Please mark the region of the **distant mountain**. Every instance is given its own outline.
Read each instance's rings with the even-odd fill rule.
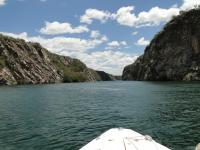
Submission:
[[[184,12],[181,12],[179,16],[174,17],[170,22],[166,24],[163,30],[154,37],[149,46],[146,47],[144,55],[140,56],[132,65],[126,66],[123,72],[123,77],[122,75],[123,80],[152,80],[157,81],[157,80],[161,81],[176,80],[200,80],[200,8],[196,9]]]
[[[0,85],[5,85],[28,84],[41,84],[46,83],[69,82],[85,82],[90,81],[115,80],[115,77],[109,78],[110,74],[105,73],[103,74],[89,68],[83,63],[80,60],[58,55],[51,53],[47,50],[37,43],[26,42],[21,39],[16,39],[8,36],[0,35]]]

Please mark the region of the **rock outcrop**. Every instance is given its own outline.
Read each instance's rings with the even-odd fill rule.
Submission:
[[[103,71],[96,71],[98,75],[99,77],[100,75],[100,78],[104,81],[109,81],[118,80],[120,79],[116,76],[114,76]]]
[[[185,12],[181,12],[179,16],[174,17],[169,23],[167,23],[161,32],[157,34],[151,42],[149,46],[146,46],[145,53],[136,60],[135,63],[125,67],[122,78],[125,80],[141,80],[156,81],[160,81],[195,80],[200,80],[200,8],[195,9]]]
[[[80,60],[58,55],[51,53],[42,47],[40,44],[36,43],[25,42],[24,40],[14,38],[2,35],[0,35],[0,85],[5,85],[28,84],[41,84],[46,83],[69,82],[79,82],[94,81],[98,81],[105,80],[94,70],[90,69],[83,63]],[[110,80],[114,80],[111,77]]]

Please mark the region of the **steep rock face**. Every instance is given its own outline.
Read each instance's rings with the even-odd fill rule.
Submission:
[[[25,40],[11,38],[6,36],[0,35],[0,85],[30,84],[50,83],[63,82],[77,82],[94,81],[103,80],[94,70],[87,68],[87,66],[77,59],[73,59],[69,57],[60,56],[49,52],[37,43],[32,43],[23,41]]]
[[[100,76],[103,81],[108,81],[117,80],[117,77],[114,76],[103,71],[96,71],[99,76]]]
[[[200,80],[200,9],[194,9],[187,12],[183,12],[178,16],[173,18],[164,28],[161,32],[157,34],[151,42],[149,46],[146,47],[144,55],[140,56],[132,65],[126,66],[123,72],[123,77],[122,75],[123,80],[155,80],[153,81],[159,80],[163,81],[164,80]]]

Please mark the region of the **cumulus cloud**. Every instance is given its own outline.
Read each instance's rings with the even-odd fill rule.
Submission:
[[[132,12],[134,10],[134,6],[129,6],[125,7],[121,7],[120,10],[119,8],[116,14],[112,14],[112,18],[118,22],[119,24],[127,26],[135,26],[138,19],[137,18]]]
[[[43,46],[52,52],[55,53],[80,59],[81,60],[85,63],[86,63],[88,67],[90,67],[94,69],[102,70],[112,74],[119,75],[121,75],[123,68],[127,65],[134,62],[138,56],[134,54],[122,53],[124,52],[116,51],[110,51],[112,50],[104,51],[95,51],[90,53],[88,50],[96,47],[106,41],[104,37],[102,37],[98,39],[87,39],[71,38],[61,37],[49,38],[45,38],[40,36],[36,36],[32,37],[30,36],[25,32],[18,34],[9,33],[1,32],[2,34],[14,37],[15,38],[19,38],[23,39],[27,41],[36,42],[38,42]]]
[[[108,43],[108,46],[117,47],[121,45],[126,45],[126,42],[124,41],[120,42],[116,41],[111,41],[113,42]]]
[[[6,4],[6,0],[0,0],[0,6],[2,6]]]
[[[92,20],[98,20],[102,22],[102,23],[106,22],[109,18],[110,17],[110,13],[107,11],[100,10],[94,9],[89,8],[89,9],[86,10],[84,16],[83,14],[80,18],[80,22],[90,24],[94,21]]]
[[[91,9],[91,8],[86,10],[84,15],[81,16],[80,21],[81,22],[85,23],[90,24],[92,23],[94,19],[99,20],[102,22],[106,22],[109,19],[115,20],[121,25],[132,27],[152,26],[156,26],[161,24],[163,22],[169,21],[172,17],[178,15],[180,10],[179,8],[173,7],[168,9],[164,9],[159,7],[154,7],[147,11],[140,12],[139,14],[135,14],[134,11],[134,6],[129,6],[125,7],[122,7],[118,9],[116,13],[111,13],[107,11],[99,10],[95,9]]]
[[[162,22],[166,22],[170,20],[173,16],[175,16],[179,14],[179,9],[177,8],[173,8],[165,9],[157,7],[154,7],[152,8],[147,12],[144,11],[139,13],[137,19],[138,17],[138,22],[137,20],[136,24],[138,27],[141,26],[157,26],[161,24]]]
[[[70,23],[66,22],[65,23],[55,22],[49,23],[51,22],[46,22],[45,25],[45,27],[41,28],[40,31],[42,34],[53,35],[61,34],[70,33],[78,33],[89,32],[89,29],[85,26],[81,26],[81,25],[76,27],[72,27],[72,26]]]
[[[86,23],[91,24],[94,19],[101,20],[99,21],[104,22],[110,19],[115,20],[121,25],[132,27],[136,27],[153,26],[157,26],[164,22],[166,22],[170,20],[173,16],[175,16],[179,15],[181,9],[182,10],[186,10],[194,8],[195,5],[200,5],[200,0],[182,0],[182,4],[179,8],[177,4],[174,5],[170,8],[161,8],[157,6],[152,8],[148,11],[144,11],[140,12],[137,14],[134,13],[134,6],[128,6],[119,8],[116,13],[111,13],[107,11],[100,10],[94,9],[87,9],[85,13],[81,18],[80,21]]]
[[[144,39],[146,38],[143,37],[139,39],[135,44],[135,45],[142,46],[146,46],[150,44],[150,41]]]
[[[108,41],[108,39],[106,35],[102,35],[99,31],[96,30],[92,30],[90,34],[90,38],[95,39],[99,39],[104,42]]]
[[[100,32],[96,30],[92,30],[94,31],[91,31],[90,37],[93,38],[97,38],[101,36]]]
[[[131,34],[133,35],[137,35],[139,33],[136,31]]]
[[[148,11],[146,11],[140,12],[137,16],[134,12],[134,6],[126,6],[128,7],[123,7],[118,10],[117,13],[112,15],[114,20],[116,20],[119,24],[132,27],[150,26],[156,26],[163,22],[169,21],[172,17],[179,14],[179,9],[177,8],[161,9],[163,8],[155,7],[152,8]]]
[[[102,70],[108,73],[110,73],[116,75],[121,75],[124,67],[132,63],[136,60],[138,56],[134,54],[122,53],[124,52],[117,51],[107,50],[105,51],[97,51],[90,53],[76,53],[70,54],[70,56],[74,56],[80,59],[85,63],[89,66],[88,67],[98,70]],[[66,53],[64,52],[60,54],[66,55]]]
[[[29,37],[26,32],[25,32],[18,34],[9,33],[1,32],[2,34],[14,37],[15,38],[21,38],[25,40],[25,41],[38,42],[46,48],[56,53],[62,51],[77,51],[79,52],[94,48],[101,44],[105,42],[105,40],[104,38],[98,39],[85,39],[66,37],[62,37],[46,38],[39,36]]]
[[[200,5],[200,0],[183,0],[183,3],[180,8],[182,10],[186,10],[194,8],[196,5]]]
[[[89,40],[77,38],[56,37],[54,38],[49,39],[39,38],[40,39],[36,38],[37,39],[32,38],[31,40],[36,41],[34,42],[39,42],[44,46],[51,50],[56,52],[63,51],[85,51],[89,49],[95,48],[97,46],[103,43],[103,41],[101,40]]]
[[[107,44],[106,50],[107,49],[119,49],[123,47],[123,46],[127,46],[127,45],[126,41],[112,41],[108,43]]]

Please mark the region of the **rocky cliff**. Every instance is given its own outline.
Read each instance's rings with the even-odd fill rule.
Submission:
[[[200,80],[200,8],[196,9],[185,12],[181,12],[179,16],[175,17],[168,23],[165,26],[161,32],[157,34],[151,42],[149,46],[146,46],[145,53],[136,60],[135,63],[125,67],[122,78],[125,80],[155,80],[153,81],[159,80],[163,81],[174,80]]]
[[[98,75],[99,76],[100,76],[103,81],[107,81],[120,80],[119,77],[115,76],[114,76],[103,71],[96,71]]]
[[[75,82],[96,81],[105,80],[99,73],[94,70],[87,68],[87,66],[79,60],[68,57],[61,56],[51,53],[42,47],[40,44],[36,43],[25,42],[24,40],[19,39],[15,39],[11,37],[0,35],[0,85],[5,85],[28,84],[41,84],[45,83],[68,82]]]

